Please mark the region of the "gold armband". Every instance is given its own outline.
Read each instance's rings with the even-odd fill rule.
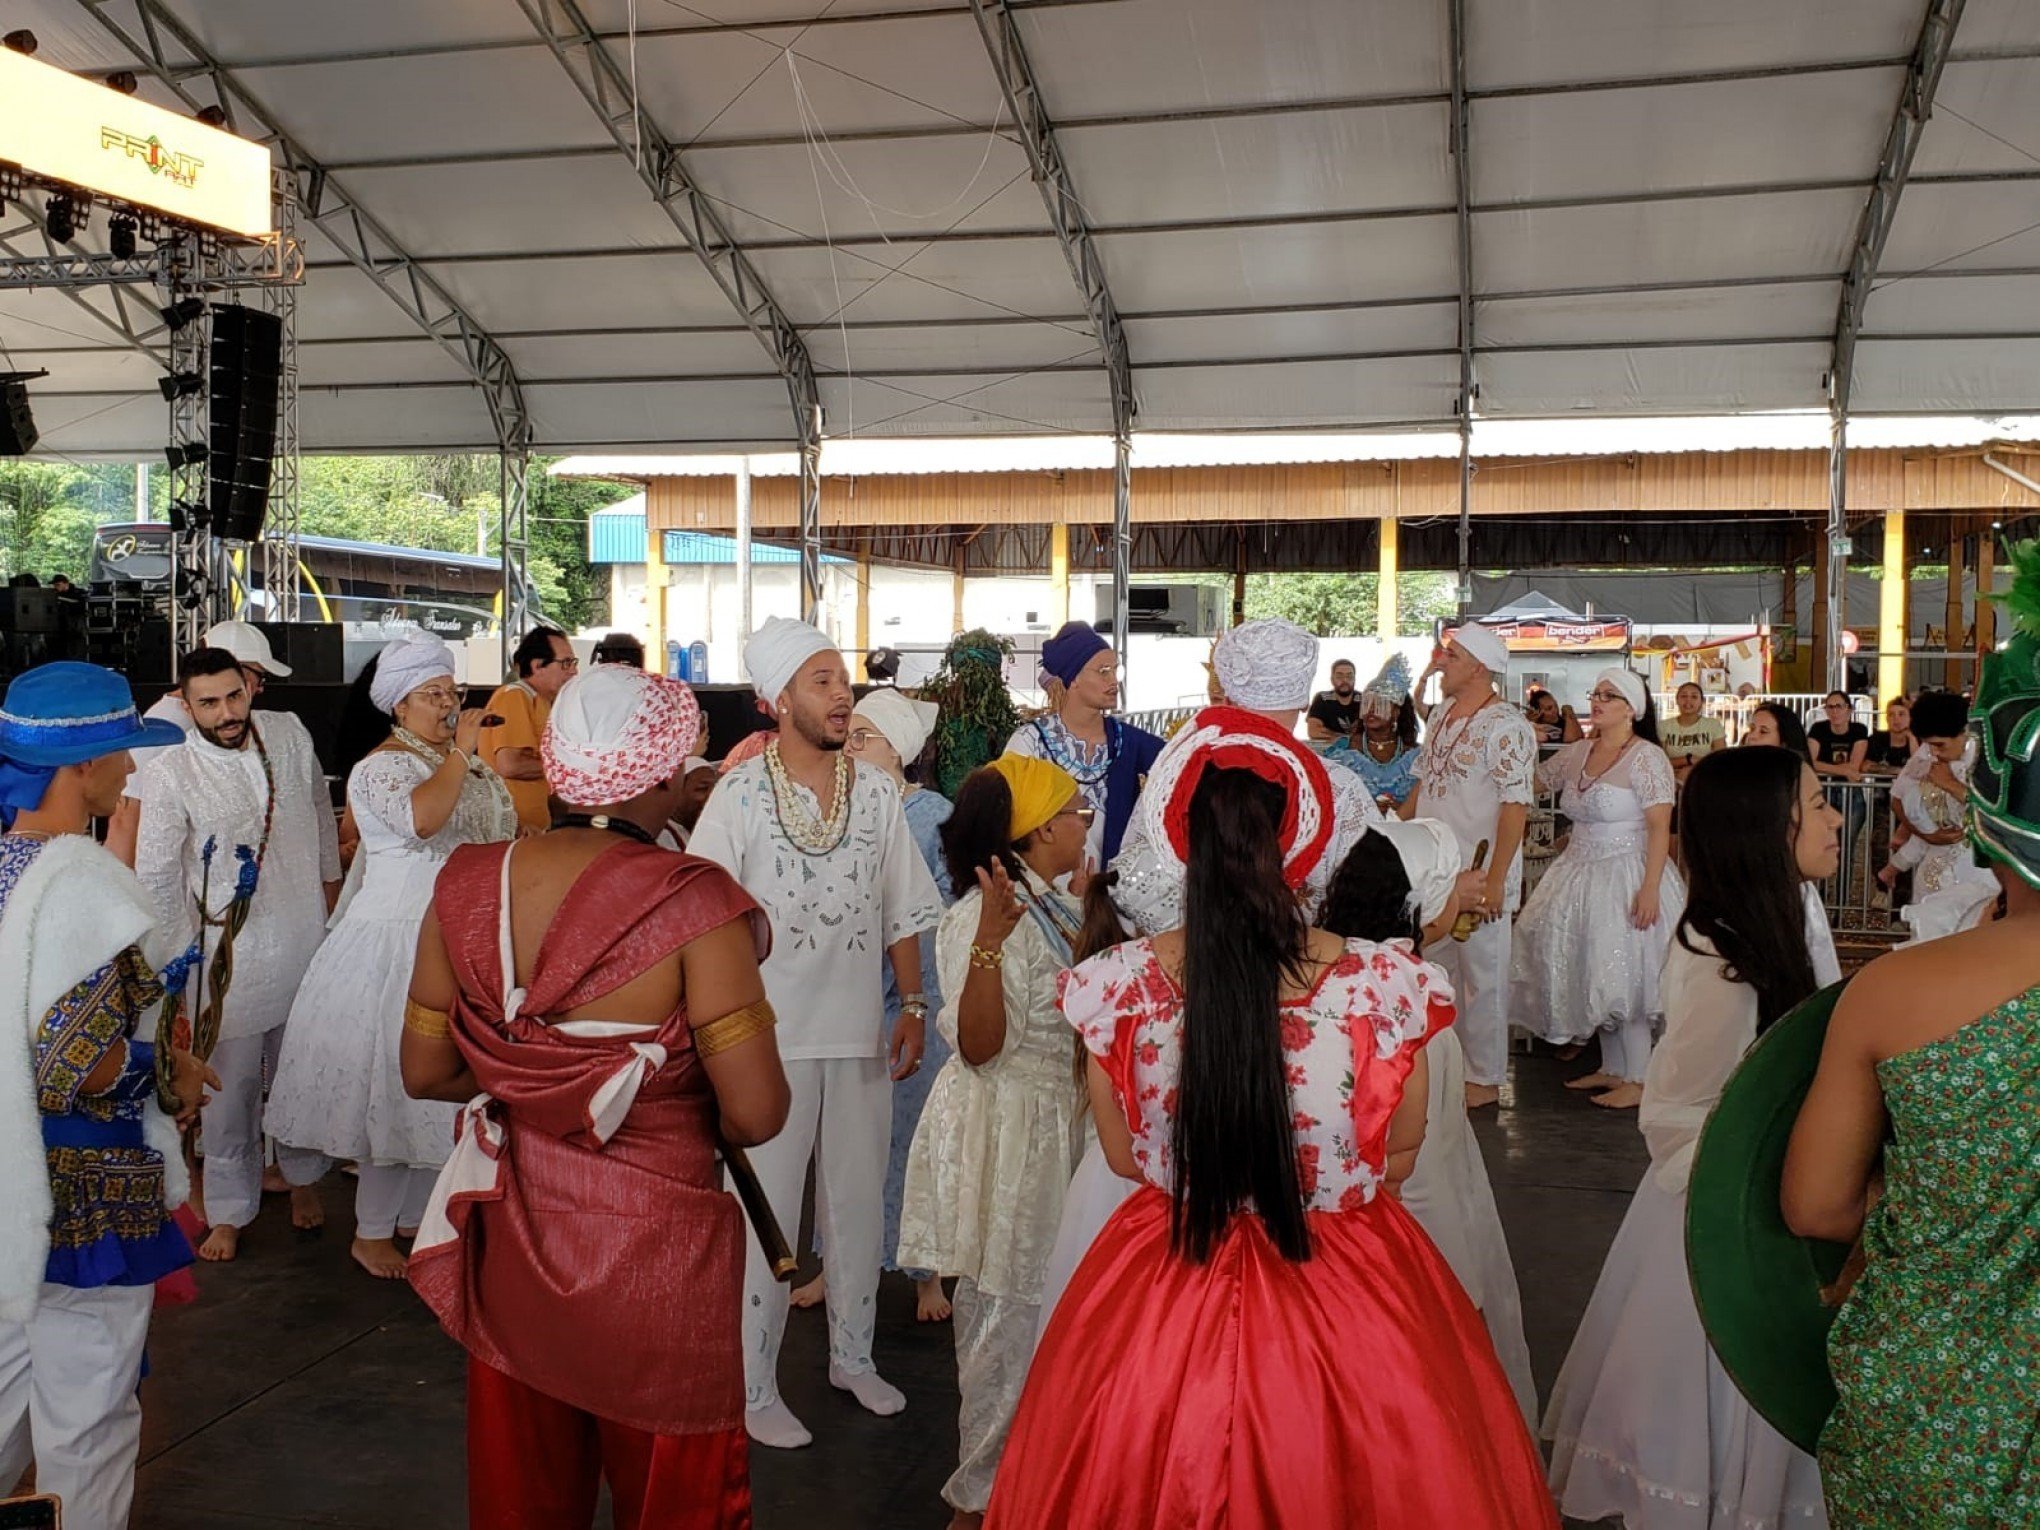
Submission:
[[[774,1028],[776,1024],[776,1015],[768,999],[761,999],[719,1018],[693,1028],[692,1035],[696,1052],[704,1058],[715,1055]]]
[[[425,1039],[432,1040],[445,1040],[451,1037],[450,1013],[423,1006],[414,1001],[407,1000],[403,1016],[404,1029]]]

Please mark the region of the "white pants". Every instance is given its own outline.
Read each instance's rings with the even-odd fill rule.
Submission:
[[[1647,1018],[1626,1019],[1615,1026],[1602,1029],[1598,1033],[1601,1050],[1601,1072],[1630,1082],[1642,1084],[1653,1046],[1652,1027]]]
[[[262,1034],[219,1040],[209,1060],[221,1083],[202,1113],[202,1146],[205,1166],[204,1195],[206,1218],[211,1225],[245,1228],[259,1213],[264,1156],[261,1123],[265,1080],[273,1076],[285,1029],[281,1024]],[[277,1158],[292,1184],[315,1181],[326,1169],[324,1156],[277,1144]]]
[[[784,1063],[792,1102],[786,1125],[776,1138],[747,1152],[773,1211],[791,1240],[797,1234],[809,1156],[816,1166],[816,1226],[827,1252],[824,1273],[831,1364],[851,1374],[870,1370],[883,1230],[883,1187],[890,1146],[892,1084],[882,1058],[791,1060]],[[777,1364],[788,1311],[788,1289],[773,1278],[754,1232],[748,1240],[743,1313],[743,1344],[748,1408],[761,1409],[778,1402]]]
[[[355,1237],[363,1239],[389,1239],[399,1228],[411,1233],[419,1227],[440,1171],[436,1168],[362,1163],[357,1166],[356,1219]]]
[[[155,1287],[109,1287],[87,1290],[44,1284],[35,1315],[25,1323],[0,1322],[0,1493],[8,1490],[34,1460],[38,1492],[60,1497],[64,1530],[124,1530],[128,1523],[140,1437],[141,1407],[137,1394]]]
[[[1042,1316],[1040,1304],[981,1294],[974,1280],[960,1277],[954,1292],[954,1335],[960,1394],[958,1468],[941,1490],[945,1503],[965,1513],[982,1513],[989,1505],[996,1471],[1021,1397]]]
[[[1465,1057],[1468,1083],[1495,1087],[1505,1080],[1509,1023],[1507,1010],[1512,942],[1512,915],[1506,915],[1482,925],[1465,943],[1442,937],[1425,948],[1424,956],[1444,969],[1454,987],[1459,1015],[1455,1026]]]

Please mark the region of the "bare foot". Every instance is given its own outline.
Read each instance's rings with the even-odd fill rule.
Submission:
[[[265,1167],[261,1182],[261,1191],[265,1194],[279,1194],[288,1192],[292,1188],[277,1165],[271,1164]]]
[[[1475,1084],[1470,1082],[1465,1085],[1465,1108],[1470,1111],[1498,1105],[1500,1096],[1499,1086]]]
[[[1590,1103],[1603,1108],[1620,1110],[1633,1109],[1639,1107],[1643,1094],[1642,1085],[1632,1082],[1621,1081],[1606,1092],[1593,1097]]]
[[[1576,1042],[1556,1047],[1553,1054],[1560,1062],[1570,1062],[1577,1059],[1584,1050],[1586,1043]]]
[[[325,1225],[323,1207],[316,1186],[290,1187],[290,1203],[292,1226],[301,1231],[317,1231]]]
[[[197,1258],[209,1262],[231,1262],[237,1257],[239,1229],[231,1226],[219,1225],[212,1228],[197,1250]]]
[[[1623,1082],[1619,1077],[1599,1071],[1588,1075],[1579,1077],[1565,1081],[1564,1086],[1568,1090],[1597,1092],[1612,1089]]]
[[[948,1321],[952,1315],[952,1309],[939,1276],[932,1276],[927,1279],[915,1283],[917,1302],[917,1320],[926,1323]]]
[[[825,1298],[824,1279],[819,1275],[812,1280],[794,1289],[789,1295],[789,1303],[792,1308],[801,1309],[810,1309],[821,1305]]]
[[[357,1236],[351,1244],[350,1253],[354,1260],[371,1275],[380,1279],[403,1279],[407,1268],[407,1258],[396,1248],[393,1239],[364,1239]]]

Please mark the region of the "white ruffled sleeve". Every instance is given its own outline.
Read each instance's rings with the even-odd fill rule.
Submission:
[[[1630,768],[1630,786],[1643,808],[1673,805],[1676,795],[1675,777],[1668,757],[1661,747],[1639,741],[1641,746],[1635,753]]]
[[[1728,978],[1723,960],[1711,951],[1694,952],[1674,937],[1661,975],[1661,996],[1666,1019],[1665,1033],[1650,1055],[1638,1121],[1652,1158],[1652,1173],[1660,1189],[1676,1194],[1685,1191],[1700,1133],[1725,1084],[1756,1037],[1757,997],[1754,988]]]
[[[356,766],[349,783],[348,796],[358,818],[371,817],[391,834],[405,840],[420,842],[412,801],[415,790],[427,780],[431,772],[425,761],[407,751],[386,750],[369,754]]]
[[[1122,1018],[1137,1020],[1141,1002],[1140,979],[1150,959],[1145,942],[1128,942],[1113,948],[1063,973],[1058,982],[1058,1007],[1090,1053],[1104,1059],[1112,1050]]]
[[[1544,794],[1554,793],[1567,781],[1575,777],[1582,757],[1591,744],[1586,740],[1578,740],[1562,746],[1535,767],[1534,779],[1536,790]]]

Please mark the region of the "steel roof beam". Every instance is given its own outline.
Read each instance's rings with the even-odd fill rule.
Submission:
[[[1455,171],[1455,232],[1458,290],[1456,295],[1459,384],[1455,407],[1459,428],[1458,580],[1455,600],[1461,617],[1468,615],[1471,599],[1470,567],[1472,458],[1471,432],[1478,391],[1475,369],[1474,287],[1470,149],[1470,105],[1466,76],[1465,0],[1447,0],[1451,109],[1448,150]]]
[[[533,431],[514,366],[492,337],[313,156],[284,131],[276,115],[225,66],[219,63],[161,0],[133,0],[146,35],[138,38],[107,12],[106,0],[78,0],[79,6],[194,113],[210,104],[191,92],[184,82],[198,74],[206,75],[234,131],[271,144],[298,183],[301,212],[421,330],[455,359],[482,392],[500,448],[506,451],[527,451]],[[166,36],[190,62],[174,59],[165,43]],[[252,131],[235,124],[245,117]]]
[[[802,459],[802,572],[804,613],[812,620],[820,604],[819,498],[822,409],[814,368],[798,327],[784,311],[723,219],[716,201],[704,193],[689,173],[680,150],[645,112],[628,70],[618,62],[574,0],[516,0],[521,10],[605,127],[617,150],[631,159],[637,173],[706,272],[768,355],[788,388],[795,437]]]

